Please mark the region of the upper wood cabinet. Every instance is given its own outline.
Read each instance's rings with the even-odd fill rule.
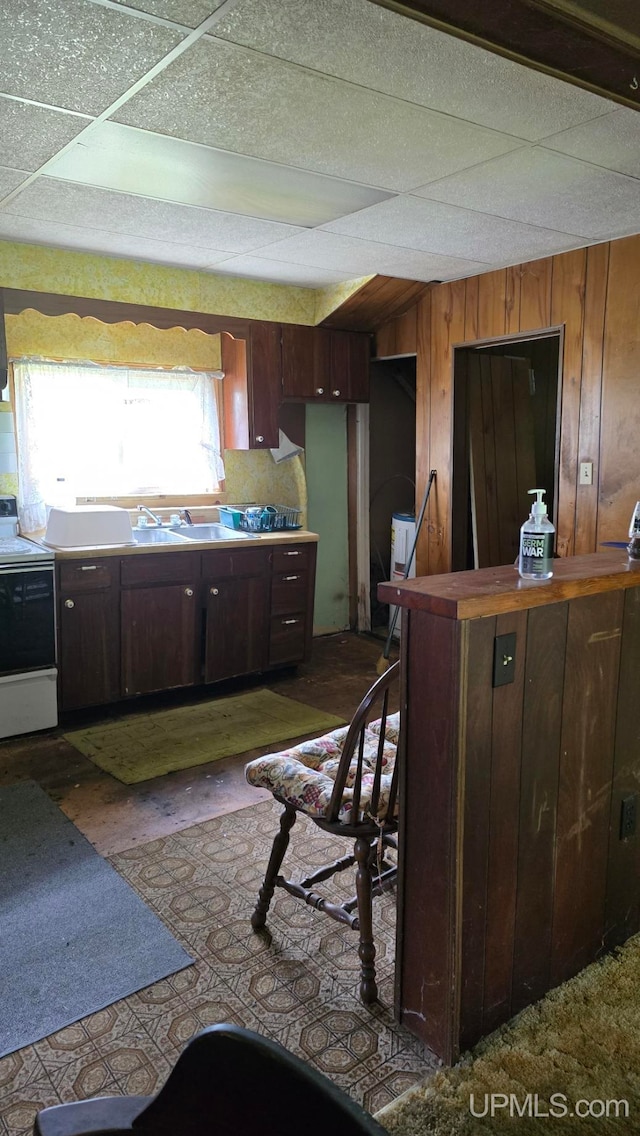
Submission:
[[[275,448],[279,443],[278,412],[281,400],[281,352],[279,324],[255,321],[251,323],[246,339],[233,337],[225,332],[221,338],[222,366],[224,373],[224,429],[225,447],[232,449]]]
[[[282,325],[282,394],[285,399],[331,402],[346,402],[369,401],[369,373],[370,339],[368,334],[323,328],[293,325]]]

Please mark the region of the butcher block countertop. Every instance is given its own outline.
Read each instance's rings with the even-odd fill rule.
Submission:
[[[553,576],[548,581],[521,580],[516,567],[512,565],[422,577],[400,582],[383,582],[378,587],[378,596],[383,602],[458,620],[507,613],[640,585],[640,560],[630,560],[625,549],[613,549],[602,552],[553,560]]]

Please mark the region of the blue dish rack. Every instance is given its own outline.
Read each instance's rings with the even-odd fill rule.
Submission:
[[[277,505],[252,505],[250,506],[220,506],[218,511],[221,523],[228,528],[250,532],[266,532],[301,529],[299,520],[301,509],[293,507]]]

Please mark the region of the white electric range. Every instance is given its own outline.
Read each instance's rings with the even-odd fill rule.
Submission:
[[[55,634],[54,563],[52,552],[18,534],[16,496],[3,494],[0,498],[0,739],[57,726],[57,680]]]

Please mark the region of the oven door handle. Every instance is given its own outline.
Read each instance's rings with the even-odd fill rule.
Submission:
[[[31,565],[17,564],[0,567],[0,575],[34,573],[53,572],[53,565],[46,562],[35,565]]]

